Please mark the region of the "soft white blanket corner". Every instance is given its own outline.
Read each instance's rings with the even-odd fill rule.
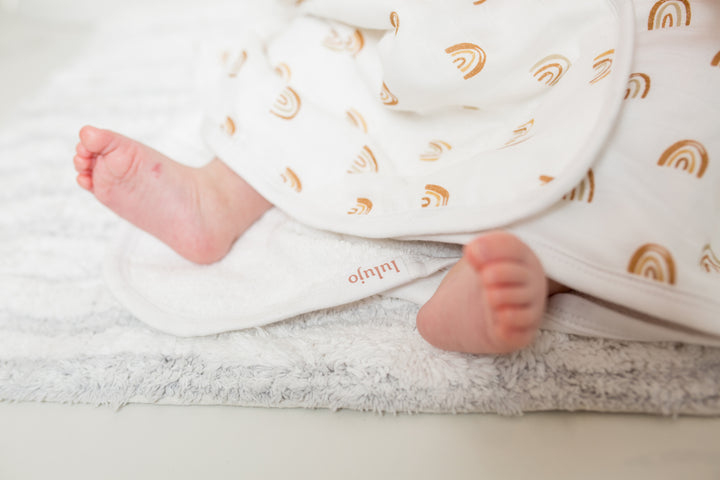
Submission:
[[[0,132],[0,401],[45,401],[119,406],[133,402],[353,409],[388,412],[493,412],[508,414],[542,410],[575,410],[720,415],[720,349],[665,343],[638,343],[582,338],[544,331],[531,349],[505,357],[473,356],[437,351],[424,342],[413,327],[417,306],[404,301],[376,297],[344,307],[312,313],[262,328],[196,338],[180,338],[156,332],[138,321],[113,299],[99,275],[105,248],[118,233],[121,222],[74,186],[71,160],[77,130],[83,123],[97,123],[145,140],[184,161],[203,161],[202,150],[189,136],[199,119],[192,87],[192,53],[208,30],[232,19],[218,8],[213,15],[186,10],[125,21],[121,38],[113,33],[118,24],[101,26],[91,48],[54,76],[49,84],[10,126]],[[165,28],[155,28],[159,17]]]

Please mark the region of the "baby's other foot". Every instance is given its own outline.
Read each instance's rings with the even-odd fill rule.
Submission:
[[[532,342],[540,326],[548,292],[547,281],[541,264],[529,247],[512,234],[501,232],[493,232],[476,238],[465,247],[463,258],[451,269],[432,298],[421,309],[416,320],[420,334],[432,345],[447,350],[471,353],[497,354],[508,353],[524,348]]]
[[[217,158],[202,168],[191,168],[178,163],[150,147],[111,131],[87,126],[80,130],[74,163],[77,174],[77,184],[91,192],[103,204],[120,216],[164,242],[185,258],[197,263],[207,264],[219,260],[227,253],[235,240],[270,207],[269,203]]]

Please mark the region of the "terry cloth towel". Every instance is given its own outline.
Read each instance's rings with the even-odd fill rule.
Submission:
[[[672,339],[715,343],[720,335],[720,265],[716,253],[720,239],[720,170],[713,159],[720,157],[720,95],[715,87],[720,76],[720,4],[714,1],[633,0],[474,2],[441,0],[419,4],[308,0],[269,16],[253,18],[265,27],[247,28],[244,40],[210,58],[203,69],[212,85],[204,134],[214,152],[289,216],[305,225],[337,234],[302,232],[315,240],[294,246],[276,238],[300,227],[271,218],[258,224],[220,265],[198,271],[172,258],[159,256],[149,241],[131,237],[109,258],[107,276],[115,294],[142,319],[163,331],[193,335],[243,328],[387,291],[423,303],[442,274],[412,282],[449,266],[460,252],[422,242],[402,243],[387,238],[427,240],[461,244],[486,229],[505,228],[519,235],[538,255],[550,277],[582,293],[564,300],[562,319],[550,325],[574,333],[632,339]],[[259,264],[240,259],[245,249],[265,259]],[[253,282],[248,288],[249,301],[239,292],[241,282]],[[183,312],[202,323],[178,322]],[[192,288],[202,277],[205,287]]]

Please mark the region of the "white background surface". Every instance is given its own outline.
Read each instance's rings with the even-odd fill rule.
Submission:
[[[264,479],[282,478],[505,479],[522,478],[645,479],[720,479],[720,419],[694,418],[670,419],[647,416],[556,413],[532,414],[513,419],[489,415],[449,415],[381,416],[369,413],[205,407],[128,406],[119,412],[106,408],[44,404],[0,404],[0,480],[33,479],[199,479],[203,478]],[[41,86],[50,73],[81,52],[96,16],[110,14],[109,8],[130,2],[71,0],[0,0],[0,126],[13,119],[13,112]]]
[[[116,413],[108,409],[54,405],[0,405],[0,478],[5,479],[233,479],[528,479],[719,479],[720,475],[717,421],[695,418],[676,420],[642,416],[571,414],[536,414],[515,418],[506,418],[490,415],[444,415],[384,416],[355,412],[248,409],[244,408],[131,406]]]

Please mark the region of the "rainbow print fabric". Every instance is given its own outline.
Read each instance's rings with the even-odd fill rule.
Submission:
[[[592,297],[701,332],[720,335],[720,166],[720,3],[710,0],[483,0],[436,0],[423,2],[336,0],[286,1],[287,20],[278,20],[271,34],[256,29],[247,42],[230,45],[209,62],[206,73],[216,80],[203,132],[212,150],[287,215],[310,227],[367,238],[427,239],[461,243],[484,231],[503,227],[517,233],[536,250],[550,276]]]

